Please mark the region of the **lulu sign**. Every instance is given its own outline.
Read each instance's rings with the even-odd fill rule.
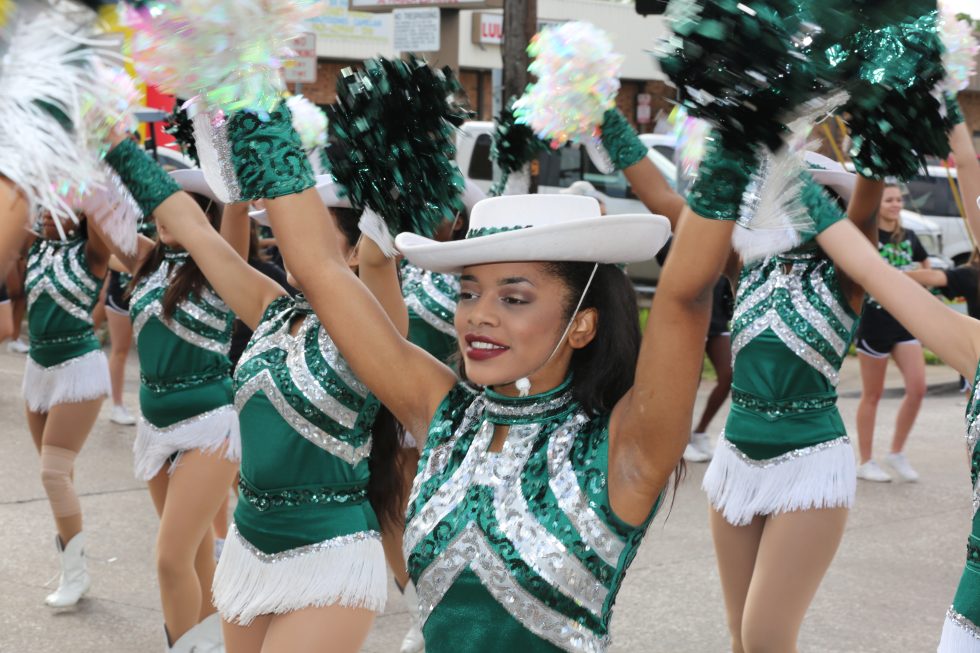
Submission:
[[[473,15],[472,26],[472,43],[479,45],[502,45],[504,36],[504,25],[503,14],[498,13],[478,12]],[[538,19],[537,24],[537,31],[540,31],[546,27],[558,25],[566,21],[543,19]]]
[[[472,43],[480,45],[501,45],[503,42],[503,34],[504,22],[503,15],[498,13],[481,13],[473,15],[472,28]]]
[[[450,9],[476,9],[499,8],[503,7],[503,0],[350,0],[349,8],[353,11],[388,12],[398,9],[414,7],[430,7]]]

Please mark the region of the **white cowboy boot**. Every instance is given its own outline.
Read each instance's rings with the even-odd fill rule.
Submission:
[[[181,636],[174,644],[166,649],[166,653],[224,653],[224,647],[221,632],[220,619],[217,612],[206,618]]]
[[[67,545],[63,546],[60,537],[56,536],[56,545],[58,549],[62,568],[58,588],[45,598],[45,602],[49,607],[58,608],[70,607],[76,604],[79,600],[90,588],[91,580],[87,570],[84,554],[84,532],[78,532]]]
[[[402,591],[403,599],[408,609],[411,620],[411,625],[404,637],[400,649],[400,653],[420,653],[424,652],[425,645],[419,622],[419,606],[418,599],[414,583],[410,580]]]

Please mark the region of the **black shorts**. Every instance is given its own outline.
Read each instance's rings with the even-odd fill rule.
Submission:
[[[889,313],[877,303],[867,302],[864,307],[856,337],[856,347],[858,351],[874,358],[886,358],[890,356],[894,347],[899,344],[917,342],[916,338]]]
[[[0,303],[6,303],[10,301],[10,298],[5,284],[0,284]]]
[[[116,271],[110,271],[108,286],[106,297],[106,308],[117,313],[129,315],[129,302],[125,295],[126,286],[123,283],[121,273]]]

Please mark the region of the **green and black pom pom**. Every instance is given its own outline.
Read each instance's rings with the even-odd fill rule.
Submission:
[[[325,150],[329,170],[355,207],[369,207],[382,216],[393,235],[406,230],[430,237],[443,221],[452,219],[463,207],[461,196],[465,181],[455,162],[457,128],[471,115],[461,104],[462,89],[450,69],[434,70],[423,60],[411,55],[406,60],[370,59],[361,70],[345,69],[337,83],[337,102],[328,109],[329,142]]]
[[[945,75],[942,60],[943,45],[937,32],[935,11],[882,29],[862,31],[854,37],[850,51],[856,60],[856,75],[849,85],[850,99],[844,108],[852,135],[851,157],[861,175],[878,178],[893,176],[906,179],[916,174],[926,162],[926,156],[946,157],[950,152],[947,135],[954,123],[943,108],[942,98],[934,92]]]
[[[175,139],[184,155],[190,158],[198,167],[200,166],[194,133],[193,124],[185,110],[181,108],[183,101],[177,99],[173,112],[164,120],[164,131]]]
[[[498,196],[502,194],[511,174],[520,170],[534,159],[540,153],[549,149],[548,144],[537,137],[529,126],[516,122],[513,106],[517,98],[511,97],[496,120],[491,149],[491,159],[499,166],[503,176],[490,190],[490,196]]]
[[[818,27],[809,22],[793,0],[698,0],[679,4],[669,16],[673,33],[661,49],[660,66],[680,91],[681,102],[691,116],[704,119],[724,133],[736,135],[749,143],[763,143],[773,150],[780,148],[785,130],[784,123],[797,107],[823,93],[824,89],[817,78],[817,69],[804,50]]]

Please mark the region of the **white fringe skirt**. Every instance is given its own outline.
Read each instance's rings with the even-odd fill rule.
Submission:
[[[762,460],[751,459],[739,450],[722,435],[701,484],[713,508],[722,513],[726,521],[737,526],[748,525],[755,516],[823,508],[852,507],[856,490],[856,469],[853,451],[847,436],[795,450],[773,458]]]
[[[376,612],[383,611],[387,598],[387,568],[379,532],[364,531],[273,554],[266,554],[244,539],[233,524],[226,539],[213,581],[213,603],[226,622],[247,626],[256,617],[267,614],[283,614],[307,608],[334,605],[366,609]]]
[[[133,446],[135,475],[138,480],[147,481],[155,477],[170,457],[180,452],[188,450],[199,450],[205,453],[212,453],[228,442],[224,457],[231,461],[241,461],[241,440],[238,414],[234,406],[229,404],[163,428],[155,427],[144,418],[140,419],[137,436]]]
[[[980,628],[964,616],[959,614],[951,607],[947,612],[943,627],[941,639],[936,653],[980,653]]]
[[[22,383],[22,393],[29,409],[36,413],[48,413],[53,406],[69,403],[76,403],[109,396],[112,392],[107,359],[102,350],[96,350],[50,367],[43,367],[28,356]]]

